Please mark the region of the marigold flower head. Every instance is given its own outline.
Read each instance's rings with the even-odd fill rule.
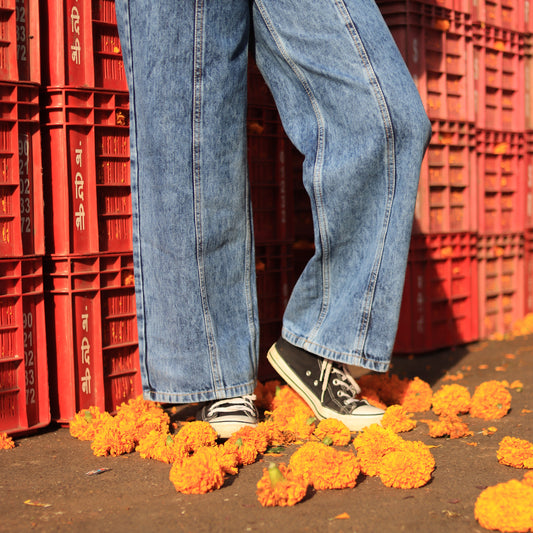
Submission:
[[[435,467],[435,461],[428,447],[423,443],[419,441],[404,441],[401,447],[397,450],[389,452],[383,456],[379,469],[379,476],[384,485],[390,487],[406,489],[417,488],[423,486],[431,479],[431,475]]]
[[[320,421],[313,434],[322,442],[327,436],[331,441],[331,445],[344,446],[348,445],[351,439],[351,434],[349,428],[342,422],[336,419],[331,418]]]
[[[487,488],[481,492],[476,501],[474,509],[474,516],[481,526],[487,529],[509,532],[524,532],[533,531],[533,487],[527,482],[521,482],[516,479]]]
[[[185,457],[182,461],[178,461],[173,464],[169,475],[169,479],[174,485],[177,491],[187,494],[203,494],[218,489],[223,485],[225,477],[224,472],[219,459],[219,453],[215,447],[206,447],[201,448],[192,455]]]
[[[399,403],[405,407],[410,412],[421,412],[429,410],[431,407],[433,393],[430,385],[426,382],[417,377],[416,377],[409,381]]]
[[[495,380],[491,380],[482,383],[476,388],[471,401],[470,416],[487,420],[491,419],[499,419],[506,415],[510,408],[511,404],[511,395],[502,382]]]
[[[470,409],[471,397],[470,393],[465,386],[457,384],[452,384],[448,385],[443,385],[438,391],[433,394],[432,401],[432,408],[435,414],[439,415],[443,414],[452,415],[467,413]]]
[[[87,409],[84,409],[75,414],[69,425],[69,431],[71,436],[80,440],[93,440],[96,434],[105,422],[113,417],[107,412],[101,412],[97,406],[92,406]]]
[[[304,444],[294,452],[290,459],[289,464],[294,473],[300,476],[317,490],[350,488],[355,487],[360,470],[356,456],[350,452],[345,452],[319,442],[310,441]]]
[[[353,445],[357,452],[357,457],[359,461],[362,472],[367,475],[376,476],[379,474],[379,469],[383,456],[392,451],[399,449],[404,440],[391,429],[383,427],[377,424],[373,424],[367,427],[354,438]]]
[[[168,415],[161,407],[158,403],[146,400],[145,401],[141,395],[123,403],[117,409],[116,420],[124,433],[129,432],[132,436],[136,443],[154,429],[166,433],[170,423],[170,419]]]
[[[283,463],[278,465],[271,463],[268,468],[263,468],[263,474],[257,485],[257,497],[262,506],[293,506],[304,498],[306,494],[308,485],[300,478],[294,475],[288,467]]]
[[[260,422],[257,427],[262,429],[267,437],[268,446],[283,446],[291,444],[297,439],[295,433],[282,427],[272,419],[271,418]]]
[[[0,435],[0,449],[11,449],[15,447],[15,444],[12,438],[8,436],[6,432],[1,432]]]
[[[213,427],[208,422],[199,420],[194,420],[196,421],[186,422],[181,428],[175,438],[176,442],[182,446],[189,453],[194,452],[205,446],[213,446],[216,444],[217,434]]]
[[[281,431],[292,433],[296,439],[301,439],[306,440],[310,438],[316,427],[316,419],[313,412],[303,400],[296,393],[286,387],[281,389],[283,391],[292,391],[289,393],[283,392],[275,398],[275,407],[272,411],[267,413],[272,421],[279,427]],[[277,403],[280,397],[287,397],[287,403]]]
[[[533,443],[526,440],[508,436],[506,436],[500,441],[497,453],[498,461],[502,464],[514,467],[515,468],[533,468]]]
[[[148,459],[152,459],[171,464],[184,458],[187,454],[183,446],[178,445],[170,433],[163,433],[158,430],[151,430],[145,437],[141,438],[136,448],[142,458]]]
[[[417,422],[412,419],[413,414],[407,412],[406,406],[396,405],[391,405],[386,409],[381,421],[381,425],[385,428],[389,428],[396,433],[406,432],[410,431],[416,427]]]
[[[134,451],[136,444],[136,440],[133,432],[124,430],[124,426],[120,424],[116,417],[109,417],[99,428],[91,444],[91,448],[95,456],[107,456],[105,455],[117,456]]]
[[[277,387],[275,396],[272,400],[272,410],[281,409],[290,410],[296,406],[306,407],[308,409],[312,412],[304,401],[292,388],[287,385],[282,385],[281,387]]]
[[[451,415],[445,414],[440,416],[438,420],[420,420],[429,425],[429,435],[434,438],[437,438],[447,436],[453,439],[472,435],[473,434],[469,429],[467,424],[456,415]]]

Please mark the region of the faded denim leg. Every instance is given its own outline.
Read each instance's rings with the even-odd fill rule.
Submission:
[[[251,394],[255,386],[258,352],[258,326],[252,229],[247,172],[246,141],[246,79],[250,16],[247,0],[116,0],[117,17],[130,96],[131,177],[133,220],[133,245],[141,370],[145,398],[161,402],[186,403]]]
[[[284,316],[283,337],[288,341],[315,354],[341,362],[380,371],[388,369],[397,328],[421,161],[430,136],[430,125],[414,83],[376,4],[371,0],[255,0],[253,15],[257,63],[273,93],[285,130],[297,148],[304,154],[303,181],[311,200],[316,252],[305,268],[293,291]]]

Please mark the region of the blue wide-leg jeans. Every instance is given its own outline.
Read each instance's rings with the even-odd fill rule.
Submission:
[[[414,83],[374,0],[116,0],[117,17],[130,96],[131,177],[133,220],[133,244],[141,369],[145,398],[163,402],[190,403],[253,393],[257,373],[259,328],[255,280],[254,243],[247,171],[246,126],[248,45],[253,27],[256,62],[274,96],[286,134],[304,156],[303,181],[311,201],[316,250],[295,286],[284,315],[282,335],[286,340],[315,354],[344,363],[380,371],[388,369],[397,328],[420,166],[430,133],[430,125]]]

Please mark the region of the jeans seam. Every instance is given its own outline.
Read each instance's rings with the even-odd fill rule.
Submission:
[[[322,170],[325,147],[325,133],[324,120],[316,98],[309,83],[304,74],[289,54],[276,30],[262,0],[254,0],[265,24],[281,55],[298,79],[308,97],[314,112],[317,123],[317,144],[313,175],[313,198],[317,212],[318,230],[321,247],[322,258],[321,262],[322,270],[322,297],[320,310],[314,326],[309,335],[309,339],[315,338],[328,312],[330,296],[329,289],[329,245],[327,227],[327,220],[322,199],[323,195],[321,186]]]
[[[358,335],[355,344],[355,351],[362,353],[368,332],[373,301],[384,249],[386,236],[390,219],[395,188],[395,144],[393,127],[385,97],[367,52],[353,20],[349,13],[344,0],[333,0],[345,23],[349,34],[360,57],[363,66],[367,72],[371,88],[372,88],[382,117],[386,140],[388,191],[381,234],[378,242],[378,246],[365,296],[363,301],[361,319]]]
[[[192,157],[194,220],[196,243],[196,251],[200,294],[207,345],[211,366],[212,377],[216,389],[221,388],[217,362],[217,349],[212,320],[210,314],[205,275],[202,216],[201,167],[202,101],[203,92],[202,87],[202,58],[204,49],[203,34],[204,10],[204,0],[196,0],[195,9],[194,33],[193,68],[193,96],[192,139]]]

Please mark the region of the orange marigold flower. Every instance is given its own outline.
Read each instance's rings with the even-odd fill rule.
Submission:
[[[517,480],[512,480],[486,488],[481,492],[476,501],[474,509],[474,516],[481,526],[487,529],[509,532],[527,532],[533,530],[533,488],[528,481],[524,483]]]
[[[416,377],[409,381],[399,403],[405,407],[410,412],[421,412],[429,410],[431,407],[433,393],[430,385],[426,382],[417,377]]]
[[[228,444],[227,441],[222,445],[219,445],[214,447],[217,457],[220,466],[223,472],[230,475],[235,475],[238,473],[239,457],[238,453],[237,448],[234,444]]]
[[[235,442],[240,438],[244,442],[251,445],[256,449],[258,453],[264,453],[268,446],[268,438],[267,433],[262,425],[254,427],[244,427],[235,432],[229,439]]]
[[[306,440],[311,437],[316,427],[316,419],[311,409],[297,396],[298,400],[291,403],[278,405],[273,411],[267,413],[272,421],[276,424],[281,431],[293,434],[295,439],[301,439]]]
[[[351,488],[355,486],[360,470],[359,464],[356,457],[353,453],[341,451],[319,442],[310,441],[304,444],[294,452],[290,459],[289,464],[294,473],[318,490]]]
[[[237,465],[248,465],[255,462],[259,453],[252,440],[244,440],[241,438],[233,438],[233,436],[223,444],[232,453],[236,455],[237,459]]]
[[[174,485],[177,491],[187,494],[203,494],[219,488],[223,485],[225,477],[224,472],[219,459],[219,454],[215,447],[206,446],[200,449],[194,454],[174,463],[170,471],[169,478]]]
[[[170,423],[169,415],[164,411],[158,403],[146,400],[141,396],[135,398],[121,404],[117,409],[116,420],[121,427],[123,432],[130,432],[133,438],[137,442],[151,431],[156,430],[166,433]]]
[[[407,412],[407,410],[404,406],[398,405],[391,405],[386,409],[380,424],[385,428],[388,428],[397,433],[410,431],[416,427],[417,422],[412,419],[413,414]]]
[[[472,397],[471,403],[470,414],[472,417],[484,419],[488,420],[501,418],[506,415],[510,408],[511,404],[511,394],[501,382],[496,380],[491,380],[482,383],[477,387]]]
[[[383,456],[379,470],[379,475],[381,480],[386,486],[390,487],[406,489],[417,488],[424,485],[431,479],[431,475],[435,467],[435,461],[428,447],[423,443],[419,441],[404,441],[398,450],[390,452]]]
[[[467,424],[456,415],[450,415],[444,414],[439,417],[438,421],[430,420],[420,420],[429,425],[429,435],[434,438],[448,436],[452,439],[473,435],[473,434],[469,429]]]
[[[140,440],[136,448],[142,458],[152,459],[171,464],[184,458],[187,454],[183,446],[178,445],[170,433],[163,433],[158,430],[153,430]]]
[[[117,456],[134,451],[136,445],[136,441],[132,431],[124,430],[124,426],[120,424],[116,417],[109,417],[99,428],[91,444],[91,448],[95,456],[107,456],[105,455]]]
[[[448,385],[443,385],[438,391],[433,394],[432,401],[432,408],[435,414],[438,415],[444,414],[451,415],[466,413],[470,410],[471,397],[470,393],[465,386],[457,384],[452,384]]]
[[[101,412],[97,406],[92,406],[87,409],[82,410],[75,414],[75,415],[69,424],[69,431],[71,436],[81,440],[93,440],[96,434],[105,422],[113,417],[107,412]]]
[[[498,461],[502,464],[518,468],[533,468],[533,443],[526,440],[508,436],[506,436],[500,441],[497,453]]]
[[[354,438],[353,445],[356,450],[361,469],[364,474],[372,476],[377,476],[379,472],[379,466],[384,455],[392,451],[398,450],[404,440],[392,430],[381,426],[377,424],[373,424],[367,427]]]
[[[278,409],[282,409],[289,410],[296,406],[306,407],[312,414],[311,409],[307,405],[303,399],[291,388],[287,385],[283,385],[277,388],[276,393],[272,401],[272,410]]]
[[[322,442],[327,436],[331,441],[331,445],[344,446],[349,444],[351,437],[349,428],[342,422],[336,419],[331,418],[329,419],[325,419],[320,421],[313,434]]]
[[[7,433],[3,432],[1,433],[0,434],[0,449],[11,449],[15,447],[15,444],[12,438],[7,435]]]
[[[257,484],[257,497],[262,506],[293,506],[304,498],[306,494],[308,485],[300,478],[293,475],[286,465],[282,463],[278,465],[274,463],[270,463],[269,467],[263,469],[263,475]]]
[[[273,419],[269,419],[259,422],[257,427],[262,429],[265,433],[269,446],[283,446],[291,444],[296,440],[296,435],[292,432],[279,426]]]
[[[217,438],[217,433],[209,423],[204,421],[196,421],[186,422],[181,428],[175,438],[176,442],[182,446],[189,453],[194,452],[205,446],[215,446]]]

